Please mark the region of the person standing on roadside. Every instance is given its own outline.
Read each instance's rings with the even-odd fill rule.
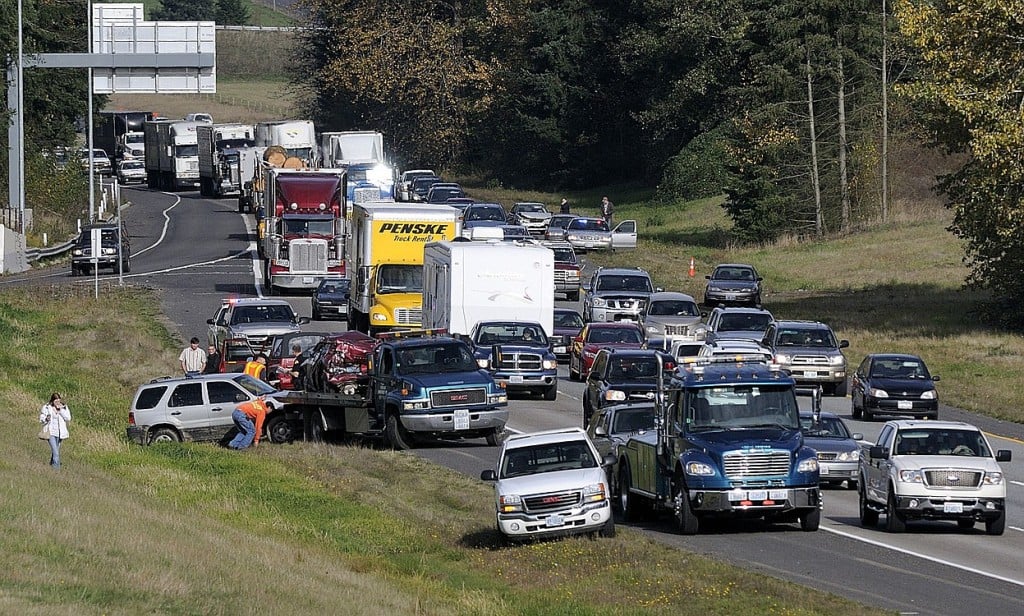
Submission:
[[[566,215],[570,214],[570,206],[568,200],[562,197],[560,205],[560,214],[566,214]]]
[[[206,374],[212,374],[220,372],[221,354],[214,345],[208,345],[206,363],[203,373]]]
[[[189,346],[184,349],[179,356],[179,360],[182,370],[187,378],[195,377],[204,372],[207,362],[207,356],[205,351],[199,347],[199,339],[196,337],[191,337]]]
[[[228,447],[237,450],[243,450],[251,446],[258,447],[266,415],[269,411],[265,401],[265,396],[260,396],[254,400],[239,404],[232,413],[232,418],[238,431],[237,435],[229,442]]]
[[[601,203],[601,213],[610,230],[613,224],[614,205],[607,196],[603,196]]]
[[[55,392],[51,396],[49,402],[41,408],[39,420],[45,429],[49,431],[50,436],[48,440],[51,450],[51,458],[50,463],[53,468],[61,469],[60,450],[62,441],[68,438],[69,434],[67,425],[71,420],[71,414],[69,409],[64,403],[60,394]]]

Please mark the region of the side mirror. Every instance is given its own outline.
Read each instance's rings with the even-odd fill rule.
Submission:
[[[844,339],[845,340],[840,340],[839,347],[840,348],[845,348],[849,347],[849,341]]]
[[[215,319],[211,318],[206,320],[207,324],[212,325],[216,324],[215,323]]]
[[[935,381],[940,381],[941,379],[939,375],[932,375],[932,380]]]
[[[759,282],[763,281],[764,278],[761,276],[759,276],[755,279]]]
[[[711,276],[709,275],[705,275],[704,278],[708,280],[711,280]]]
[[[300,325],[309,324],[312,320],[308,317],[299,317],[296,322]]]
[[[617,459],[614,453],[607,453],[602,460],[602,466],[609,467],[613,466],[617,463]]]
[[[864,439],[864,437],[862,433],[854,433],[850,436],[853,440],[860,441]]]
[[[1011,460],[1012,454],[1011,450],[997,450],[995,458],[997,462],[1010,462]]]
[[[878,445],[869,447],[869,458],[874,460],[879,459],[884,459],[886,456],[886,451],[884,447]]]
[[[596,427],[595,428],[595,435],[598,436],[607,436],[607,431],[604,426],[598,426]]]
[[[655,292],[663,292],[664,290],[664,288],[660,287],[655,287]]]
[[[482,471],[480,475],[480,479],[484,481],[497,481],[497,476],[496,471],[492,469],[488,469],[483,471]]]

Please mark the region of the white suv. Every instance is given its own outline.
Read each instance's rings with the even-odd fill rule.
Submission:
[[[586,533],[610,537],[615,534],[610,491],[605,468],[615,463],[613,455],[603,459],[585,432],[578,427],[510,436],[506,439],[498,460],[497,470],[486,470],[481,473],[481,480],[495,481],[496,516],[498,529],[509,541]]]

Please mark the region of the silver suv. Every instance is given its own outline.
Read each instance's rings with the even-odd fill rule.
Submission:
[[[246,339],[255,351],[268,350],[273,336],[298,332],[299,326],[310,322],[309,317],[297,317],[288,301],[277,299],[251,298],[225,300],[214,318],[209,319],[208,344],[221,348],[223,341],[230,339]]]
[[[499,530],[509,541],[564,535],[588,533],[610,537],[616,535],[606,469],[615,463],[614,455],[609,454],[604,460],[586,433],[578,427],[510,436],[506,440],[498,459],[497,470],[486,470],[481,473],[481,480],[495,482],[496,521]]]
[[[234,427],[232,413],[240,403],[250,401],[261,395],[273,394],[277,391],[265,383],[247,375],[236,373],[219,373],[187,378],[166,378],[156,379],[139,387],[134,396],[128,418],[127,436],[130,440],[143,445],[158,442],[202,441],[225,441]],[[269,416],[264,426],[273,441],[274,430],[289,428],[282,413]],[[278,407],[282,406],[268,396],[268,405]]]
[[[643,313],[652,294],[663,289],[654,289],[649,273],[639,268],[599,268],[585,287],[586,294],[583,309],[584,318],[589,322],[613,322],[625,320],[640,322]]]
[[[702,321],[703,315],[692,296],[676,292],[658,292],[651,295],[643,314],[643,322],[646,335],[651,345],[667,348],[676,340],[701,341],[705,340],[707,327]]]
[[[773,352],[775,362],[788,371],[798,384],[820,384],[824,386],[825,393],[840,396],[847,396],[847,361],[841,349],[849,347],[848,340],[838,340],[829,326],[823,323],[814,321],[776,321],[767,327],[762,344]]]

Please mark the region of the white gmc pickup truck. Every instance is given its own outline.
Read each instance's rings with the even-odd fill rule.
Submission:
[[[1005,528],[1006,484],[998,462],[1010,462],[1010,450],[993,451],[984,434],[975,426],[960,422],[903,420],[886,422],[875,445],[866,447],[860,458],[859,477],[859,509],[862,526],[876,526],[881,512],[885,514],[887,531],[904,532],[907,520],[955,520],[962,529],[970,529],[977,522],[984,522],[987,535],[1002,535]]]

